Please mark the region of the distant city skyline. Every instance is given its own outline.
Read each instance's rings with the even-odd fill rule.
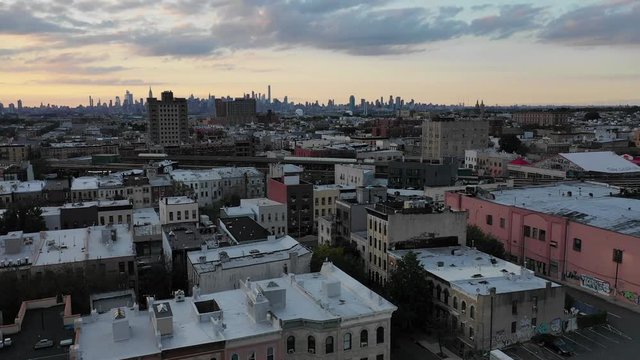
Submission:
[[[129,90],[136,99],[145,98],[150,85],[158,93],[171,89],[179,97],[238,96],[254,90],[281,100],[287,95],[291,103],[334,100],[339,104],[348,104],[350,95],[370,101],[391,95],[426,103],[475,105],[476,99],[484,99],[486,105],[539,105],[640,104],[640,26],[640,2],[629,0],[532,1],[515,4],[507,0],[449,2],[445,0],[309,1],[262,0],[240,1],[137,0],[100,2],[47,0],[28,2],[8,0],[0,2],[0,101],[6,106],[21,99],[25,108],[47,103],[67,106],[87,105],[89,96],[109,102],[118,96],[124,101],[124,90]]]

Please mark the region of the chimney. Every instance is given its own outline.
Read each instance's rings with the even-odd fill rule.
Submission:
[[[113,315],[112,330],[114,342],[122,341],[127,340],[131,337],[131,332],[125,310],[124,308],[117,308],[113,310]]]

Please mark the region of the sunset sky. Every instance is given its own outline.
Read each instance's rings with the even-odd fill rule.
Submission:
[[[350,94],[371,100],[392,95],[423,102],[444,103],[472,103],[481,98],[488,104],[640,104],[640,0],[532,0],[528,2],[468,0],[462,1],[440,0],[133,0],[108,1],[66,0],[0,0],[0,101],[6,106],[21,99],[27,107],[46,103],[71,105],[88,104],[88,95],[108,101],[130,89],[136,98],[145,97],[150,85],[156,95],[169,88],[178,96],[239,96],[252,90],[264,92],[270,83],[275,99],[288,95],[291,102],[334,99],[345,104]]]

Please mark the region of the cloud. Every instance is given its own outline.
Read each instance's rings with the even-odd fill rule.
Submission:
[[[516,33],[524,31],[535,30],[541,27],[541,18],[545,9],[541,7],[535,7],[529,4],[520,4],[518,5],[505,5],[500,8],[499,14],[487,16],[475,19],[470,24],[469,29],[470,33],[477,36],[489,36],[495,39],[502,39],[510,37]]]
[[[138,79],[129,79],[107,78],[102,79],[86,78],[73,78],[59,77],[55,78],[42,80],[35,80],[34,83],[41,84],[68,84],[75,85],[98,86],[148,86],[161,85],[164,83],[156,82],[151,82]]]
[[[45,34],[71,31],[71,29],[63,27],[42,18],[36,17],[31,13],[18,5],[14,6],[0,8],[0,34]]]
[[[584,46],[615,45],[640,45],[640,3],[633,0],[617,0],[581,8],[565,13],[549,23],[539,36],[542,41],[560,43],[569,45]]]

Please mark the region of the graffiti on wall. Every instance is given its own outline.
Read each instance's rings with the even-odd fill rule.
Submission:
[[[610,295],[611,293],[610,283],[588,275],[581,274],[580,277],[580,285],[583,287],[601,294],[606,295]]]
[[[618,294],[622,296],[629,301],[637,305],[640,305],[640,295],[634,292],[630,291],[618,291]]]

